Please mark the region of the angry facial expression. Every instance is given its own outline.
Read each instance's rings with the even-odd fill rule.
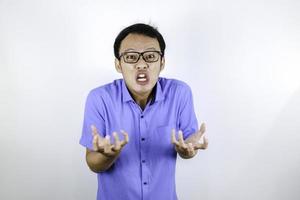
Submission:
[[[150,55],[144,54],[144,58],[140,54],[139,60],[135,63],[128,63],[128,60],[136,58],[131,52],[138,52],[140,53],[150,51],[156,51],[161,52],[158,40],[144,35],[138,34],[130,34],[126,37],[125,37],[120,46],[119,55],[122,55],[120,59],[115,59],[115,66],[117,71],[122,74],[122,75],[127,87],[133,96],[137,98],[141,98],[149,96],[158,79],[160,72],[163,70],[165,61],[163,57],[159,56],[158,60],[154,62],[147,62],[143,59],[145,58],[151,60],[153,56],[150,52]]]

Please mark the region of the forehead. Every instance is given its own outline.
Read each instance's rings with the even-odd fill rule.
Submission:
[[[128,34],[123,40],[120,47],[120,52],[125,52],[123,51],[131,50],[142,51],[147,49],[154,48],[151,50],[160,50],[159,43],[157,39],[156,38],[152,38],[144,35],[138,34]]]

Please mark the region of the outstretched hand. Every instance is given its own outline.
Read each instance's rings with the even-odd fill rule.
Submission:
[[[196,132],[191,135],[185,140],[183,138],[183,133],[180,129],[178,132],[178,141],[176,138],[176,133],[175,129],[172,129],[172,143],[174,144],[175,148],[175,149],[182,157],[186,158],[190,158],[196,155],[198,149],[206,149],[208,146],[208,141],[206,137],[204,135],[206,128],[205,123],[202,123],[200,129]],[[202,138],[203,136],[203,143],[198,142],[202,139]]]
[[[105,156],[112,157],[118,155],[124,146],[129,142],[129,138],[128,133],[123,130],[121,130],[122,135],[123,133],[124,138],[125,139],[121,141],[117,132],[113,132],[114,142],[114,144],[113,145],[110,141],[110,137],[111,136],[107,135],[104,137],[100,136],[95,126],[93,125],[91,126],[93,137],[93,150],[101,153],[105,155]]]

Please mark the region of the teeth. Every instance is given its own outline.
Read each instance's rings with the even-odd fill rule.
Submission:
[[[137,81],[142,82],[146,82],[147,80],[147,76],[145,75],[147,74],[142,73],[138,74],[137,79]]]
[[[143,82],[147,80],[146,78],[139,78],[138,81],[142,81]]]
[[[145,77],[147,75],[143,74],[139,74],[138,77],[141,78]]]

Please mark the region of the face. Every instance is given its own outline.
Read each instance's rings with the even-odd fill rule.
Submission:
[[[156,62],[147,62],[140,56],[139,60],[135,63],[126,63],[124,59],[126,59],[123,55],[119,60],[115,58],[115,66],[117,71],[122,74],[128,89],[133,95],[133,96],[138,98],[141,97],[148,96],[151,92],[157,81],[160,73],[164,67],[164,58],[161,59],[161,55]],[[119,55],[121,55],[126,52],[135,52],[156,51],[160,51],[159,43],[156,38],[152,38],[147,36],[136,34],[130,34],[126,37],[125,37],[120,46]],[[131,59],[130,55],[126,57]],[[151,54],[149,57],[151,58]]]

